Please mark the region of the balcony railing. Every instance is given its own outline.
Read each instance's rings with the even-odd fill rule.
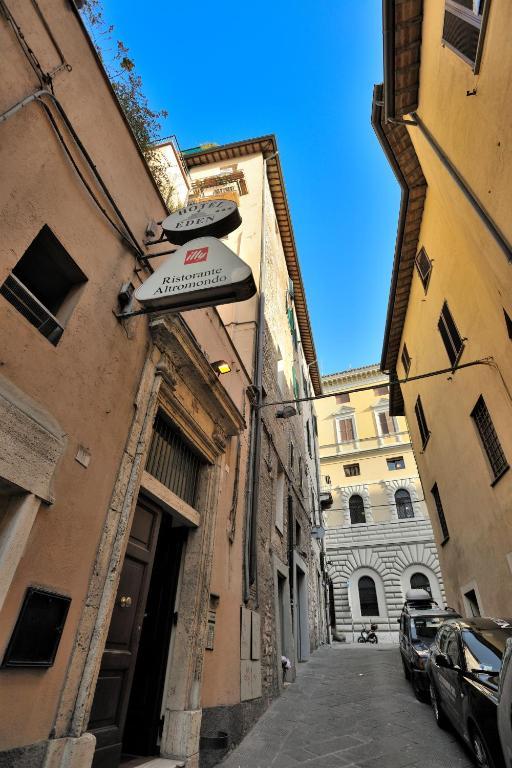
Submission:
[[[334,443],[320,446],[320,458],[326,458],[330,456],[340,456],[353,454],[359,452],[378,449],[379,448],[389,446],[396,446],[400,444],[406,444],[410,442],[410,437],[408,431],[399,431],[385,435],[376,435],[369,437]]]

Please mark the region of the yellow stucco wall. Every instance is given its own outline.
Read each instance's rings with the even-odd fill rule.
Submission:
[[[492,471],[470,414],[479,396],[483,395],[505,454],[512,461],[511,401],[512,375],[512,348],[504,318],[504,309],[512,316],[512,280],[509,261],[417,127],[408,129],[428,184],[428,188],[419,242],[434,263],[427,294],[415,272],[402,339],[412,359],[410,375],[448,367],[449,360],[436,325],[445,299],[466,345],[460,363],[491,356],[498,367],[481,366],[404,385],[403,394],[419,467],[438,544],[443,539],[430,489],[437,482],[449,531],[449,540],[439,549],[449,603],[465,610],[462,593],[467,585],[475,585],[483,614],[512,615],[512,579],[506,556],[512,551],[512,472],[508,472],[492,487]],[[512,154],[510,141],[512,50],[507,37],[512,23],[512,5],[505,0],[492,0],[479,76],[473,74],[471,67],[441,43],[443,4],[425,3],[418,114],[506,237],[512,242],[512,221],[509,214]],[[432,437],[422,452],[413,406],[419,393]],[[476,96],[465,94],[476,87]],[[398,374],[405,375],[400,363]]]

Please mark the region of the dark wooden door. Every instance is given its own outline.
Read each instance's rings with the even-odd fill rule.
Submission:
[[[145,609],[147,596],[162,514],[158,507],[140,499],[136,508],[114,608],[93,702],[88,729],[97,737],[96,749],[93,768],[117,768],[121,755],[123,733]]]

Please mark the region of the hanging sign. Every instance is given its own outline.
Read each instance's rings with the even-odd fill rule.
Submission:
[[[256,294],[256,287],[250,267],[223,243],[213,237],[202,237],[191,240],[182,246],[135,291],[135,298],[145,307],[151,310],[163,309],[177,311],[242,301]]]
[[[221,199],[210,200],[206,198],[197,202],[193,202],[169,215],[162,223],[162,228],[168,240],[174,244],[181,245],[194,238],[205,236],[211,236],[221,238],[238,228],[242,221],[237,205],[233,200]]]

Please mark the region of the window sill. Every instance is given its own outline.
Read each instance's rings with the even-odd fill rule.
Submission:
[[[491,483],[491,487],[495,487],[495,486],[509,470],[511,465],[507,465],[501,472]]]
[[[450,536],[447,536],[441,541],[440,546],[444,547],[448,542],[450,538]]]

